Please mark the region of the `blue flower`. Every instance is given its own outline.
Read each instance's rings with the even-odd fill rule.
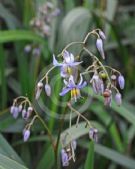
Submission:
[[[81,89],[87,85],[86,81],[83,82],[83,79],[81,75],[80,76],[80,81],[77,85],[75,84],[73,76],[71,75],[69,78],[69,79],[68,83],[65,79],[64,82],[66,86],[66,88],[65,86],[60,94],[60,96],[63,96],[70,91],[71,91],[71,97],[73,100],[74,98],[76,102],[77,98],[80,98],[81,97],[80,93],[80,89]]]
[[[54,54],[53,57],[53,64],[54,66],[58,66],[61,67],[60,72],[61,70],[61,75],[62,77],[66,77],[70,76],[73,72],[73,70],[75,67],[76,66],[80,64],[81,63],[83,62],[75,62],[74,56],[71,52],[70,54],[69,52],[65,50],[63,54],[63,57],[64,59],[62,63],[59,63],[56,59]]]

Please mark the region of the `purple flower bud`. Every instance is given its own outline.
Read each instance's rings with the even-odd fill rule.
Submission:
[[[14,119],[15,118],[16,119],[18,117],[19,113],[19,108],[16,106],[15,105],[12,113]]]
[[[43,33],[47,36],[51,35],[50,34],[50,30],[51,32],[50,27],[51,26],[46,25],[45,24],[42,28]]]
[[[23,119],[27,119],[27,115],[28,117],[26,109],[23,109],[22,112],[22,117]]]
[[[15,106],[11,106],[10,111],[11,114],[13,114],[15,110]]]
[[[20,104],[18,108],[19,112],[23,111],[22,110],[22,104]]]
[[[60,9],[56,8],[58,9],[56,9],[52,12],[52,16],[58,16],[60,13],[61,12]]]
[[[25,110],[27,109],[23,109],[22,112],[22,118],[26,120],[30,117],[31,113],[31,112]]]
[[[103,59],[105,59],[105,56],[103,46],[103,42],[101,38],[98,38],[96,42],[96,46]]]
[[[94,128],[90,128],[89,133],[89,138],[95,141],[96,142],[98,142],[98,130]]]
[[[91,81],[92,83],[93,91],[97,94],[103,94],[104,90],[104,87],[103,80],[100,79],[98,75],[99,74],[94,74]]]
[[[121,89],[124,89],[125,84],[125,80],[123,75],[119,75],[118,80],[119,85]]]
[[[51,86],[49,84],[45,84],[45,91],[47,96],[50,96],[51,94]]]
[[[120,106],[122,102],[121,94],[120,93],[116,93],[115,98],[115,100],[118,106]]]
[[[76,150],[77,144],[76,140],[73,140],[71,143],[74,150]]]
[[[33,110],[34,109],[30,106],[29,108],[28,106],[28,112],[30,112],[30,114]]]
[[[32,48],[31,45],[26,45],[24,49],[24,52],[29,53],[30,52]]]
[[[105,40],[106,38],[106,37],[103,31],[99,30],[99,34],[102,39]]]
[[[41,51],[40,48],[36,47],[38,48],[34,48],[32,52],[33,55],[36,56],[40,56]]]
[[[69,160],[68,155],[64,149],[61,150],[61,156],[62,164],[63,168],[64,166],[68,166],[69,164]]]
[[[25,143],[29,138],[30,136],[30,130],[26,129],[24,129],[23,134],[23,139]]]

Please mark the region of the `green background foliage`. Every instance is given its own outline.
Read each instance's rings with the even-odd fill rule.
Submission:
[[[0,133],[0,168],[5,169],[24,169],[28,168],[35,169],[54,169],[54,154],[47,135],[39,122],[34,123],[31,136],[27,143],[22,142],[22,131],[25,124],[21,117],[16,120],[14,120],[9,112],[10,107],[14,98],[20,95],[27,95],[32,101],[34,96],[35,84],[39,74],[43,68],[52,63],[52,53],[59,54],[64,46],[73,41],[81,41],[88,32],[97,27],[101,28],[107,36],[105,47],[106,61],[103,62],[121,71],[126,80],[126,89],[122,91],[123,103],[120,108],[113,102],[111,108],[106,108],[103,104],[103,98],[93,94],[90,87],[86,88],[83,93],[90,93],[92,100],[87,104],[88,108],[84,113],[87,117],[99,130],[99,143],[96,144],[89,140],[86,135],[88,132],[84,127],[83,122],[80,122],[77,129],[74,125],[68,132],[72,133],[72,138],[77,140],[76,162],[66,168],[73,169],[121,169],[126,168],[131,169],[135,169],[135,148],[134,144],[135,140],[135,80],[134,76],[135,70],[135,61],[134,57],[135,49],[135,18],[135,3],[131,0],[73,0],[51,0],[61,11],[60,15],[52,20],[51,25],[51,36],[47,38],[43,38],[32,30],[29,25],[30,20],[36,15],[36,8],[46,2],[46,0],[1,0],[0,3]],[[52,94],[51,99],[44,98],[51,111],[50,114],[55,115],[55,112],[62,114],[65,109],[57,106],[58,100],[60,99],[59,94],[61,87],[61,82],[57,82],[55,86],[55,94]],[[30,43],[35,43],[41,46],[41,57],[35,57],[31,55],[27,55],[24,51],[24,46]],[[47,124],[51,130],[54,137],[58,136],[59,120],[57,119],[48,117],[44,112],[43,117]],[[93,39],[89,41],[90,46],[94,53],[97,52],[93,44]],[[65,119],[62,135],[68,127],[68,121]],[[80,47],[71,47],[72,53],[77,53]],[[59,168],[62,168],[58,154]],[[53,72],[54,77],[57,72]],[[55,103],[50,100],[55,99]],[[70,137],[68,141],[70,142]]]

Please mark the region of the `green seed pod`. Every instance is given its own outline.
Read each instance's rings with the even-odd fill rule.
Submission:
[[[107,76],[108,75],[104,72],[100,72],[99,75],[101,79],[106,80]]]

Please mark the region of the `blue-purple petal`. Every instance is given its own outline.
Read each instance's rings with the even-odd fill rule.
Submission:
[[[71,88],[63,88],[62,92],[58,94],[61,96],[63,96],[71,90]]]
[[[53,65],[56,66],[62,66],[62,63],[58,63],[58,62],[55,57],[55,55],[53,55]]]
[[[78,90],[79,89],[84,88],[87,84],[87,82],[85,80],[81,85],[77,85]]]
[[[82,63],[82,61],[80,62],[75,62],[67,63],[67,66],[69,66],[73,67],[78,65]]]

